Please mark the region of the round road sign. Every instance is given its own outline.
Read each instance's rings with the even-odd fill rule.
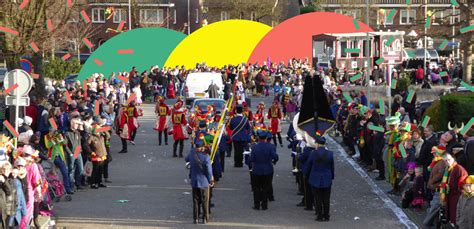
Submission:
[[[29,74],[31,74],[32,70],[33,70],[33,66],[31,62],[27,59],[21,59],[20,62],[21,68],[27,72]]]
[[[4,79],[4,89],[6,90],[18,83],[18,87],[14,90],[9,92],[9,95],[14,96],[18,95],[21,96],[28,96],[28,94],[34,84],[34,82],[32,78],[28,73],[23,70],[17,69],[16,69],[7,73],[6,77]]]

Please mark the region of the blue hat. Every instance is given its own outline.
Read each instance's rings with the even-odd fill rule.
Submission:
[[[206,121],[202,120],[199,122],[199,128],[205,128],[207,126]]]
[[[200,147],[204,146],[204,141],[201,139],[196,139],[195,144],[196,147]]]
[[[267,132],[263,130],[258,130],[257,133],[258,136],[262,138],[268,137],[267,136]]]
[[[321,145],[327,144],[326,143],[326,138],[322,136],[317,136],[316,139],[316,143],[320,144]]]
[[[273,138],[273,134],[269,131],[265,132],[267,133],[267,139],[272,139]]]

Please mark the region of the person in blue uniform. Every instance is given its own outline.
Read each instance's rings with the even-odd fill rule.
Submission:
[[[251,130],[248,118],[243,114],[243,105],[237,105],[236,110],[236,115],[230,120],[229,127],[232,131],[232,143],[233,141],[235,151],[234,156],[234,167],[243,167],[243,156],[244,148],[250,140]]]
[[[314,198],[316,214],[316,221],[329,221],[329,217],[330,198],[332,182],[334,178],[334,163],[333,152],[328,150],[325,146],[326,140],[323,136],[316,136],[316,142],[318,145],[317,149],[312,151],[309,158],[306,163],[304,171],[304,174],[308,176],[309,183],[312,188]]]
[[[298,204],[298,206],[304,206],[306,211],[311,211],[313,210],[314,200],[311,187],[309,183],[309,174],[307,174],[303,172],[302,175],[303,175],[302,179],[303,183],[303,198],[302,203]],[[305,140],[306,144],[302,151],[302,152],[299,158],[299,162],[301,166],[301,170],[304,172],[307,166],[307,162],[310,157],[311,152],[316,149],[317,145],[313,143],[314,139],[306,133],[305,134]]]
[[[275,201],[273,190],[273,177],[274,173],[271,174],[271,179],[269,185],[267,197],[268,197],[268,201]],[[267,143],[271,143],[273,136],[271,132],[269,131],[267,131]],[[270,145],[275,148],[275,153],[276,151],[276,146],[271,144]]]
[[[193,211],[194,223],[197,224],[199,215],[202,208],[203,214],[203,225],[209,220],[209,195],[210,189],[214,184],[212,167],[209,155],[205,153],[204,141],[198,138],[195,142],[195,148],[191,148],[190,153],[186,156],[185,161],[190,163],[190,171],[189,176],[191,181],[193,201]]]
[[[258,132],[259,142],[252,147],[249,159],[249,163],[252,167],[252,174],[254,181],[254,187],[253,191],[254,199],[254,205],[253,209],[258,210],[262,209],[263,210],[268,210],[268,197],[269,189],[271,181],[271,177],[273,173],[273,166],[278,160],[278,156],[276,153],[276,148],[267,142],[267,132],[260,130],[256,132]]]
[[[229,147],[227,142],[230,141],[230,138],[226,131],[224,129],[224,133],[223,131],[222,136],[218,146],[218,150],[220,163],[222,172],[226,171],[225,170],[225,158],[227,153],[228,155]],[[217,154],[216,155],[217,157]]]

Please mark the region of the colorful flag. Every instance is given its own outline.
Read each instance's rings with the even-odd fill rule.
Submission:
[[[425,128],[427,127],[430,121],[430,116],[425,116],[423,122],[422,123],[422,127]]]
[[[19,134],[15,129],[9,122],[8,120],[4,120],[3,125],[4,123],[4,125],[13,136],[18,137],[19,135]]]

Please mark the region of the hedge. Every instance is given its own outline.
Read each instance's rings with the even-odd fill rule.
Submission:
[[[434,102],[432,106],[426,110],[425,115],[429,115],[431,118],[430,122],[433,126],[436,131],[443,131],[448,129],[448,122],[450,122],[453,127],[456,123],[460,128],[463,121],[465,125],[474,115],[474,93],[450,93],[452,94],[445,95],[440,98],[440,100]]]

